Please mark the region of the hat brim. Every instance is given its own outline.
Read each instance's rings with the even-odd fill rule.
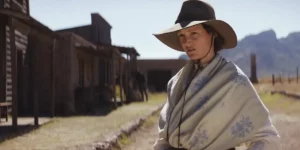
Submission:
[[[224,40],[224,45],[223,43],[222,49],[228,49],[236,47],[237,43],[237,37],[235,32],[231,26],[225,22],[221,20],[207,20],[203,21],[194,21],[190,22],[185,25],[178,23],[171,27],[158,33],[154,34],[153,35],[163,43],[171,48],[175,50],[182,51],[184,50],[180,44],[177,33],[181,30],[196,25],[201,24],[205,24],[210,26],[213,27]]]

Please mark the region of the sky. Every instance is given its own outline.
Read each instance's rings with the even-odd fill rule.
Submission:
[[[140,56],[138,59],[176,59],[183,53],[174,50],[166,46],[156,39],[153,34],[170,27],[174,24],[180,10],[183,0],[83,0],[30,0],[30,15],[51,29],[55,30],[91,24],[91,13],[98,12],[112,27],[111,34],[112,44],[122,46],[134,47],[139,52]],[[257,34],[263,31],[272,29],[276,32],[277,38],[285,37],[292,32],[300,31],[300,1],[298,0],[206,0],[215,8],[216,18],[223,20],[230,24],[235,31],[239,40],[250,34]]]

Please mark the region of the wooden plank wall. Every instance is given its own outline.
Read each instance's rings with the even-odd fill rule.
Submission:
[[[5,63],[6,85],[6,101],[11,101],[12,99],[12,55],[10,43],[10,29],[12,29],[8,26],[6,26],[6,59]],[[27,46],[27,36],[22,34],[22,33],[17,30],[14,31],[15,35],[15,42],[17,50],[22,52],[22,56],[23,60],[26,52]],[[21,68],[23,67],[21,66],[20,66]]]
[[[11,9],[19,11],[25,14],[29,14],[29,0],[4,0],[4,8],[13,8]],[[10,5],[12,4],[13,6]]]
[[[10,27],[8,26],[6,26],[6,56],[6,60],[4,64],[5,66],[6,85],[6,89],[5,91],[6,99],[5,97],[6,101],[7,101],[11,102],[12,100],[12,53],[10,43]]]
[[[10,5],[10,1],[12,0],[4,0],[4,8],[11,8]]]

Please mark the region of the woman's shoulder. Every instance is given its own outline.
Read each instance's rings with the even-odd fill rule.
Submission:
[[[229,61],[227,60],[226,64],[222,70],[222,71],[227,73],[230,80],[235,83],[240,84],[240,83],[245,84],[251,83],[250,82],[250,81],[248,77],[245,73],[238,65],[231,61]]]
[[[180,76],[184,68],[183,66],[177,73],[170,78],[167,84],[169,86],[171,86],[173,82],[173,80],[177,80]]]
[[[243,70],[235,63],[233,61],[227,60],[226,60],[227,62],[224,68],[227,70],[225,71],[229,71],[233,74],[231,75],[240,76],[247,77],[247,76]]]

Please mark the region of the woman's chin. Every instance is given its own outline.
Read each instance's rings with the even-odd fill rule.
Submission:
[[[192,60],[198,60],[200,58],[193,56],[189,56],[189,59]]]

